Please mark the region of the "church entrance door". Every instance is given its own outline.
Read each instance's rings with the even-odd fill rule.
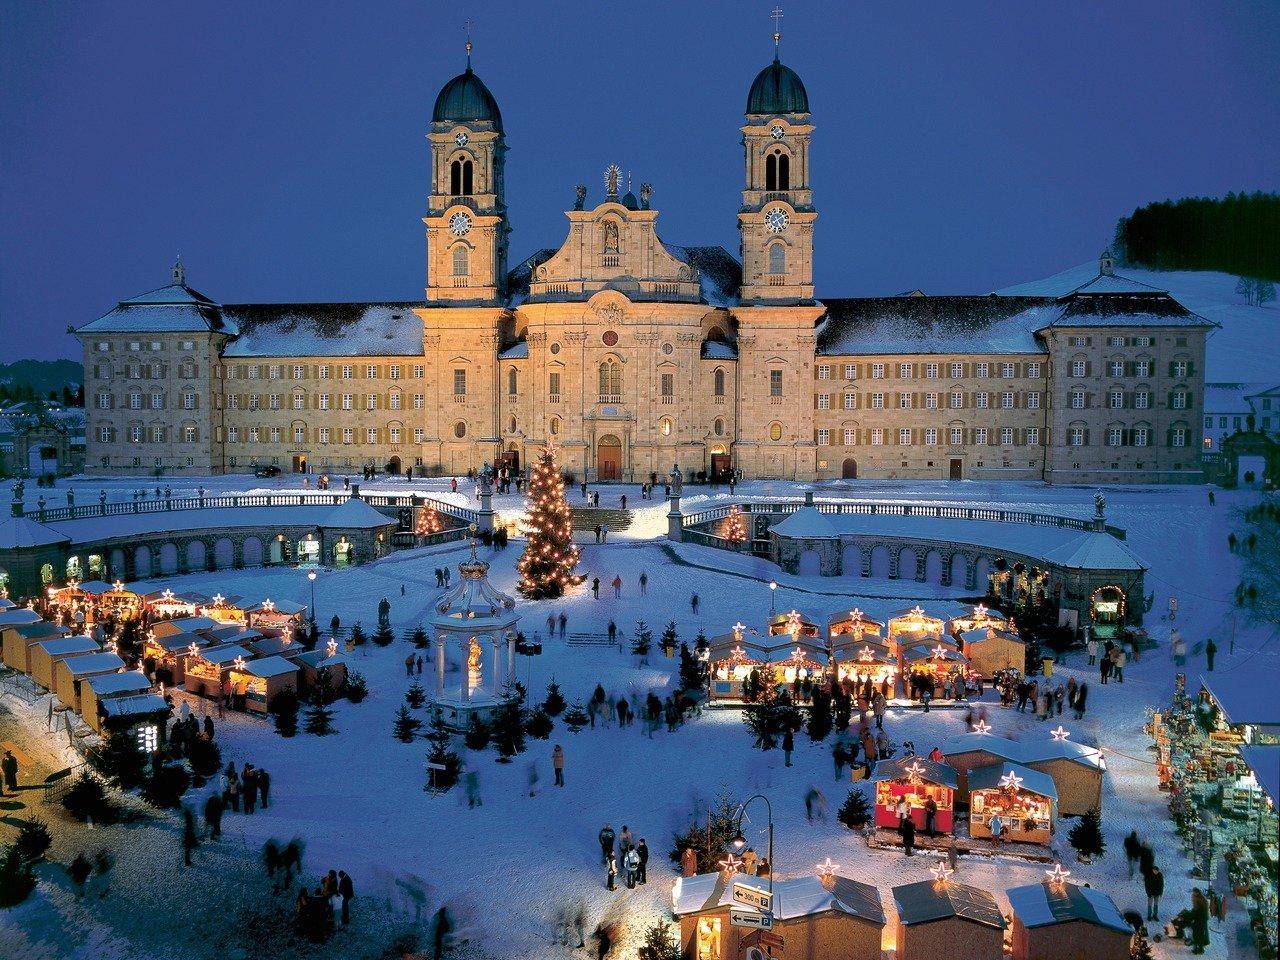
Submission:
[[[855,458],[845,458],[842,464],[842,479],[857,479],[857,466]]]
[[[622,463],[622,449],[620,440],[615,435],[603,435],[597,442],[597,479],[601,481],[608,481],[617,480],[621,477]]]

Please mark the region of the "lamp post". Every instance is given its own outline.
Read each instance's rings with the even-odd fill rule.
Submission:
[[[767,831],[767,856],[769,864],[769,891],[771,898],[773,893],[773,877],[776,870],[773,847],[774,828],[770,801],[762,794],[756,794],[743,801],[739,806],[734,818],[737,823],[737,830],[731,842],[735,850],[740,851],[746,846],[746,840],[741,830],[743,816],[748,805],[754,800],[758,799],[763,801],[766,806],[768,820]]]
[[[776,581],[770,581],[769,585],[771,610],[771,618],[776,615],[776,592],[778,585]]]
[[[316,617],[315,596],[315,582],[317,578],[316,570],[310,570],[307,575],[310,582],[311,594],[311,599],[310,618],[313,629],[317,623]]]

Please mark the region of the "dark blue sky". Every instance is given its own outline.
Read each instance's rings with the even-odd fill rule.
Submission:
[[[750,81],[771,57],[769,2],[399,2],[64,3],[2,0],[0,12],[0,357],[79,355],[64,327],[96,318],[117,300],[164,283],[175,253],[183,254],[193,286],[222,301],[419,298],[425,273],[421,217],[429,172],[424,135],[435,93],[463,64],[463,19],[475,19],[475,66],[502,106],[509,144],[508,197],[514,229],[512,259],[562,240],[576,182],[600,197],[602,170],[612,161],[653,184],[661,236],[675,243],[737,245],[735,216],[743,172],[738,129]],[[1056,271],[1097,255],[1120,216],[1144,201],[1280,186],[1280,4],[1270,2],[1006,3],[856,3],[785,2],[783,57],[805,80],[813,108],[818,290],[827,296],[894,293],[917,287],[931,293],[977,292]]]

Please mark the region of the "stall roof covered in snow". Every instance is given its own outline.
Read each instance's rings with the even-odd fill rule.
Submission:
[[[125,666],[124,660],[115,653],[105,652],[93,652],[85,655],[69,658],[62,662],[73,677],[96,673],[112,673],[118,671]]]
[[[348,658],[341,654],[329,655],[325,649],[316,649],[288,655],[288,659],[300,665],[304,665],[311,668],[318,669],[346,663]]]
[[[971,732],[957,735],[943,742],[939,748],[944,756],[957,756],[965,753],[982,751],[1015,763],[1026,764],[1061,759],[1071,760],[1096,769],[1105,769],[1106,765],[1101,751],[1096,748],[1066,739],[1040,738],[1027,741],[1016,741],[996,735]]]
[[[200,651],[200,659],[214,666],[230,666],[238,657],[248,661],[255,657],[253,652],[247,648],[236,644],[228,644]]]
[[[83,635],[50,638],[35,645],[51,656],[60,656],[74,654],[95,652],[100,649],[99,644],[90,637]]]
[[[0,627],[27,625],[38,623],[42,620],[40,614],[28,608],[20,607],[16,607],[0,611]]]
[[[926,880],[894,887],[892,891],[901,924],[911,925],[956,917],[1003,930],[1006,924],[997,902],[991,893],[953,880],[942,882]]]
[[[130,696],[111,697],[100,701],[100,708],[106,717],[119,717],[142,716],[152,714],[169,713],[170,706],[160,695],[149,693]]]
[[[153,626],[153,632],[159,635],[190,632],[204,630],[216,629],[221,626],[221,622],[206,616],[191,616],[156,622]]]
[[[1230,723],[1236,725],[1280,725],[1280,699],[1276,696],[1274,676],[1271,672],[1262,670],[1201,674],[1200,683],[1211,695]]]
[[[1123,918],[1115,904],[1108,895],[1099,890],[1066,882],[1058,883],[1044,882],[1007,889],[1006,894],[1017,918],[1026,928],[1036,928],[1065,922],[1080,921],[1128,934],[1132,934],[1132,928]]]
[[[16,631],[18,635],[29,640],[37,638],[45,638],[53,636],[64,636],[72,634],[69,628],[43,620],[39,620],[31,623],[7,626]]]
[[[297,672],[297,665],[280,656],[268,656],[257,660],[252,660],[245,664],[242,671],[256,677],[268,678]]]
[[[787,879],[774,878],[773,887],[773,912],[775,919],[786,920],[829,911],[835,911],[855,916],[878,925],[884,925],[885,918],[879,892],[876,887],[836,875],[829,890],[817,876],[801,876]],[[722,871],[678,879],[673,890],[673,912],[678,915],[715,910],[731,906],[735,909],[752,910],[733,901],[732,890],[735,883],[768,892],[769,879],[736,873],[727,879]]]
[[[913,663],[921,660],[932,659],[956,663],[969,663],[969,658],[953,647],[949,646],[944,642],[932,642],[912,645],[902,651],[902,660]],[[937,653],[940,647],[941,653]]]
[[[970,790],[989,789],[1002,786],[1001,781],[1006,777],[1012,775],[1021,779],[1020,788],[1043,797],[1057,799],[1056,785],[1049,775],[1009,761],[973,769],[968,772],[968,786]]]
[[[128,693],[140,693],[150,690],[152,685],[150,680],[140,671],[133,671],[109,673],[87,678],[83,681],[99,698]]]
[[[1273,745],[1244,745],[1239,749],[1242,757],[1253,772],[1260,786],[1271,800],[1273,805],[1280,806],[1280,748]]]
[[[279,357],[423,356],[423,321],[413,310],[425,304],[409,301],[385,302],[278,304],[223,304],[221,313],[238,327],[240,336],[223,351],[227,358]]]
[[[922,781],[948,787],[955,790],[958,786],[958,775],[956,770],[949,765],[913,755],[904,757],[877,761],[871,778],[872,782],[907,779],[912,776],[911,770],[915,769],[921,771],[918,775]]]

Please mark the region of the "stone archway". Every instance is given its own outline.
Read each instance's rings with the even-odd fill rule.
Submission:
[[[954,586],[961,587],[966,587],[968,583],[969,571],[969,564],[967,556],[963,553],[957,552],[952,555],[949,566],[949,583]]]
[[[242,547],[243,565],[247,567],[258,567],[263,565],[264,551],[262,540],[254,535],[245,539]]]
[[[235,547],[231,539],[223,537],[215,542],[213,551],[215,566],[219,569],[226,569],[234,566],[235,554]]]
[[[134,576],[138,579],[144,579],[150,577],[153,571],[153,556],[151,547],[143,545],[136,548],[134,555]]]
[[[179,550],[176,544],[169,542],[162,545],[159,550],[159,567],[160,573],[167,576],[177,574],[179,567]]]
[[[849,543],[844,546],[842,552],[842,571],[845,576],[861,576],[862,566],[862,551],[856,543]]]
[[[923,581],[929,583],[942,584],[944,563],[940,552],[936,550],[930,550],[925,556]]]
[[[801,553],[798,561],[797,570],[798,574],[804,576],[817,576],[821,574],[821,556],[818,550],[811,548],[807,548]]]
[[[192,540],[186,546],[186,564],[188,572],[205,571],[207,564],[207,551],[204,542],[199,540]]]
[[[845,458],[842,463],[841,473],[842,479],[857,479],[857,461],[853,458]]]
[[[621,442],[617,436],[612,434],[606,434],[597,439],[596,474],[598,480],[602,481],[617,480],[621,478],[622,468],[622,447]]]
[[[918,553],[914,547],[903,547],[898,554],[898,564],[897,577],[900,579],[917,580]]]
[[[869,576],[874,579],[889,579],[891,575],[891,556],[889,548],[882,544],[872,547],[870,558],[870,571]]]

